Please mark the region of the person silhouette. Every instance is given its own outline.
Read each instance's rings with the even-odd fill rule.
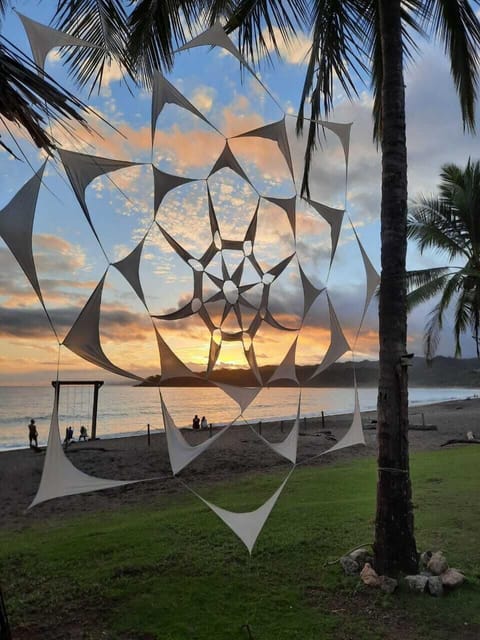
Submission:
[[[200,420],[197,414],[196,413],[192,421],[192,428],[195,429],[199,429],[200,427]]]
[[[35,420],[32,418],[28,426],[29,434],[29,444],[30,448],[34,447],[37,448],[38,446],[38,432],[36,427]]]

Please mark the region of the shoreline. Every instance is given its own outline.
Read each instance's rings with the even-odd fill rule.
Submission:
[[[156,432],[151,435],[151,447],[147,446],[147,435],[119,438],[111,438],[72,444],[66,454],[75,467],[90,475],[119,480],[147,480],[119,488],[59,498],[42,504],[27,512],[27,508],[35,496],[42,472],[45,451],[37,452],[27,448],[0,452],[0,528],[30,527],[34,522],[60,519],[65,516],[110,512],[122,508],[155,503],[162,494],[183,494],[185,490],[181,482],[172,475],[164,433]],[[213,442],[212,446],[181,472],[180,479],[197,487],[213,485],[254,473],[259,474],[290,469],[291,464],[266,446],[256,432],[260,426],[233,426]],[[364,458],[375,458],[377,450],[375,425],[376,411],[366,411],[362,415],[366,445],[359,445],[320,456],[341,438],[351,424],[353,414],[327,415],[323,426],[320,418],[311,418],[301,425],[298,447],[298,462],[310,467],[349,462]],[[415,430],[408,433],[411,452],[436,450],[449,439],[464,437],[468,430],[479,436],[480,397],[467,400],[456,400],[428,405],[416,405],[410,415],[425,413],[425,423],[438,427],[431,431]],[[262,435],[271,442],[279,442],[287,437],[292,421],[284,422],[282,433],[280,420],[269,423],[262,422]],[[189,428],[181,431],[191,445],[199,444],[209,437],[208,430],[193,430]],[[421,424],[420,416],[412,423]]]
[[[409,404],[409,416],[417,415],[412,409],[418,410],[425,409],[439,405],[444,405],[450,403],[470,401],[480,398],[477,394],[473,394],[465,398],[455,399],[448,399],[440,401],[424,402],[419,401],[418,404],[414,401]],[[308,424],[322,421],[322,414],[325,421],[332,419],[345,419],[353,414],[343,409],[337,412],[333,411],[332,412],[319,414],[309,413],[300,416],[301,421],[306,420]],[[272,417],[252,420],[244,424],[239,424],[236,426],[246,426],[250,425],[256,428],[260,423],[267,428],[284,422],[286,424],[294,420],[296,416],[280,416],[276,418]],[[112,434],[99,435],[98,441],[104,441],[121,440],[139,437],[147,437],[147,428],[141,430],[121,432]],[[3,448],[0,444],[0,456],[5,453],[17,451],[29,450],[30,448],[26,442],[22,444],[15,444]],[[361,410],[362,419],[369,418],[376,414],[376,408]],[[157,434],[164,435],[165,433],[163,426],[152,428],[151,437]],[[229,423],[213,423],[213,429],[217,430],[225,427]],[[178,428],[185,432],[195,431],[189,426],[181,426]],[[46,445],[39,445],[39,449],[45,449]],[[89,444],[94,441],[88,440]],[[209,429],[203,431],[205,434]],[[79,442],[74,440],[74,444]]]

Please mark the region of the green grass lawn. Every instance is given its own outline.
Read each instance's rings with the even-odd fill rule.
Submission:
[[[372,541],[375,509],[376,462],[361,460],[348,465],[297,469],[284,490],[250,558],[244,546],[216,516],[189,494],[160,497],[155,505],[86,517],[57,520],[20,531],[0,529],[0,576],[15,638],[78,639],[245,640],[301,640],[472,639],[480,637],[480,559],[479,528],[480,448],[467,447],[413,455],[412,468],[418,549],[443,549],[451,565],[465,571],[469,579],[465,586],[441,599],[401,592],[391,596],[363,587],[357,579],[343,576],[338,564],[327,564],[355,546]],[[245,511],[256,507],[277,488],[283,474],[255,476],[223,486],[201,487],[203,497],[232,510]]]

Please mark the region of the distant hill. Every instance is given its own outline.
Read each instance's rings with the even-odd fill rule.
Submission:
[[[480,360],[475,358],[469,359],[458,359],[438,356],[429,365],[424,358],[414,357],[409,368],[409,384],[413,387],[480,387]],[[332,364],[327,370],[310,380],[317,366],[297,366],[297,376],[303,387],[351,387],[353,378],[353,362],[345,362]],[[211,380],[219,382],[241,386],[257,386],[257,382],[250,370],[240,369],[220,369],[212,374]],[[378,362],[365,360],[355,363],[355,371],[358,384],[363,387],[375,387],[378,382]],[[148,378],[139,386],[213,386],[210,382],[199,379],[185,378],[175,378],[162,383],[159,374]],[[260,367],[260,373],[265,385],[275,370],[274,366]],[[296,386],[290,381],[286,380],[275,381],[271,386],[282,387]]]

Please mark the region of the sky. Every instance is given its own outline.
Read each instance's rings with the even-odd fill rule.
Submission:
[[[46,71],[84,99],[110,124],[92,115],[90,132],[76,128],[72,135],[52,123],[52,131],[64,149],[141,164],[95,179],[86,191],[86,203],[102,246],[96,240],[57,158],[47,164],[35,214],[33,252],[44,300],[61,343],[109,265],[126,257],[145,236],[139,275],[150,315],[164,315],[183,307],[199,294],[205,303],[219,289],[212,278],[204,277],[202,292],[194,291],[194,269],[167,240],[166,233],[198,261],[212,243],[206,177],[225,146],[225,137],[251,183],[225,168],[209,178],[208,185],[222,240],[243,240],[261,196],[289,199],[297,192],[277,143],[255,137],[231,138],[286,116],[295,174],[301,174],[303,145],[293,134],[309,39],[303,35],[291,50],[285,49],[272,67],[263,63],[258,74],[273,98],[251,74],[240,75],[238,62],[224,50],[202,47],[178,54],[169,80],[204,115],[208,123],[179,107],[167,104],[157,120],[153,148],[151,138],[151,95],[143,89],[129,90],[116,67],[109,68],[100,93],[88,94],[71,85],[56,49],[48,56]],[[294,255],[269,288],[268,308],[276,322],[290,330],[281,330],[266,323],[241,341],[224,339],[239,330],[239,319],[231,312],[222,325],[224,337],[216,366],[247,366],[243,347],[251,338],[258,364],[279,364],[298,334],[297,364],[317,364],[322,360],[330,340],[327,298],[321,294],[302,322],[303,300],[298,263],[318,290],[326,286],[345,335],[354,352],[346,352],[345,359],[378,358],[377,310],[373,300],[357,338],[365,296],[365,271],[349,218],[377,271],[380,267],[379,215],[380,203],[380,155],[372,139],[372,98],[368,87],[359,87],[359,96],[351,103],[337,86],[333,122],[352,123],[348,178],[345,184],[345,157],[338,137],[328,131],[315,158],[311,180],[313,200],[347,211],[334,260],[330,267],[331,246],[329,225],[307,204],[298,204],[295,236],[283,209],[261,197],[253,252],[264,274]],[[479,158],[477,138],[463,132],[458,104],[444,54],[433,44],[424,45],[421,58],[406,69],[409,196],[435,192],[441,166],[447,161],[465,165],[468,157]],[[58,361],[63,377],[113,378],[59,345],[35,293],[4,243],[0,247],[0,385],[41,384],[54,378]],[[108,268],[103,292],[100,331],[102,349],[116,365],[141,376],[159,373],[158,347],[149,313],[125,279],[112,267]],[[204,370],[209,358],[211,332],[205,321],[196,314],[176,321],[156,319],[154,324],[175,354],[193,370]],[[20,131],[11,130],[31,166],[0,151],[0,211],[41,164],[44,157]],[[263,285],[245,252],[223,250],[228,276],[223,274],[218,251],[206,270],[224,283],[244,259],[242,285],[253,285],[245,295],[254,306],[242,308],[244,328],[253,319]],[[158,170],[193,179],[165,196],[154,221],[152,162]],[[408,350],[422,355],[422,335],[430,305],[426,305],[409,316]],[[7,14],[1,32],[26,52],[29,45],[17,14]],[[445,264],[445,257],[431,254],[421,256],[409,245],[408,268],[423,268]],[[45,8],[56,3],[42,3],[42,15],[37,2],[16,2],[17,11],[45,23]],[[453,356],[451,324],[446,323],[438,353]],[[204,304],[215,327],[221,325],[222,300]],[[464,357],[474,357],[473,342],[468,336],[463,342]],[[8,131],[1,130],[2,140],[12,146]]]

